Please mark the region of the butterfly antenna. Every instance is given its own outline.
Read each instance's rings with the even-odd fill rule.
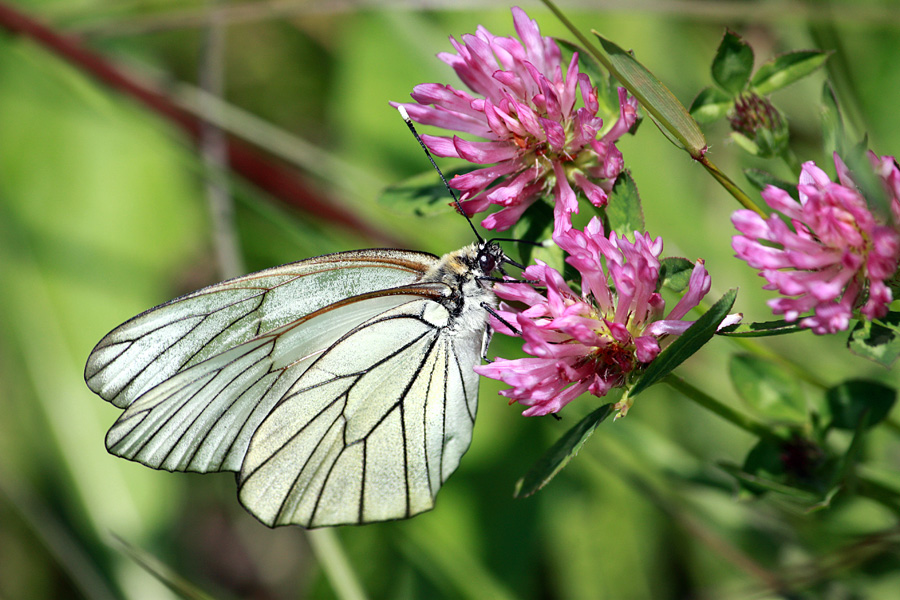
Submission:
[[[463,208],[456,194],[449,184],[441,170],[436,163],[431,153],[419,135],[406,110],[401,104],[395,108],[399,111],[407,126],[422,148],[433,167],[439,175],[441,180],[455,202],[458,212],[466,219],[479,242],[484,242],[484,240],[475,227]]]

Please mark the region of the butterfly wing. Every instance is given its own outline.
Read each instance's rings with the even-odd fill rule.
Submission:
[[[347,334],[319,357],[294,384],[253,435],[239,476],[240,500],[250,512],[267,525],[298,524],[307,527],[363,523],[409,517],[432,508],[437,491],[457,466],[470,443],[477,405],[478,378],[471,367],[479,360],[485,326],[461,332],[452,329],[449,311],[425,293],[423,297],[376,316]]]
[[[393,250],[363,250],[328,255],[285,265],[223,282],[181,297],[144,312],[113,330],[100,341],[89,356],[85,369],[85,379],[91,390],[120,408],[127,407],[144,392],[179,372],[207,360],[225,348],[233,347],[276,329],[348,297],[410,284],[419,279],[438,259],[431,254]]]
[[[432,508],[435,496],[470,444],[477,405],[478,377],[473,371],[486,341],[487,313],[482,306],[495,305],[496,298],[479,280],[485,274],[472,268],[480,256],[473,245],[439,259],[429,254],[384,250],[343,253],[295,263],[209,287],[147,311],[106,335],[89,357],[84,376],[92,390],[125,410],[106,437],[109,451],[158,469],[199,471],[237,470],[241,502],[252,514],[270,526],[292,523],[310,527],[406,518]]]

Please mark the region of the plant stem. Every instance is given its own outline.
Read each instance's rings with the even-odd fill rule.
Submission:
[[[765,219],[768,215],[747,196],[732,180],[704,155],[697,160],[713,177],[717,181],[746,209],[752,210]]]
[[[763,423],[736,411],[707,394],[674,374],[669,374],[661,380],[666,383],[689,399],[714,413],[740,428],[760,438],[776,440],[781,439]]]
[[[321,528],[323,529],[306,530],[306,537],[319,563],[331,583],[333,591],[340,600],[365,600],[366,596],[349,562],[333,529]]]

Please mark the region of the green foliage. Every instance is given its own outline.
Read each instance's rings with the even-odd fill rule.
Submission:
[[[392,210],[402,214],[424,217],[457,211],[455,203],[439,175],[432,168],[428,171],[418,174],[400,183],[388,186],[379,194],[378,201]],[[453,177],[470,170],[463,168],[445,172],[445,176],[449,182]]]
[[[728,326],[723,328],[717,332],[719,335],[735,337],[763,337],[801,332],[806,330],[802,328],[796,323],[789,323],[784,320],[778,320],[774,321],[741,323]]]
[[[730,31],[726,30],[712,63],[711,70],[713,79],[720,87],[724,91],[732,96],[736,96],[746,88],[753,68],[754,56],[751,47],[738,35]]]
[[[726,462],[719,464],[735,478],[742,488],[756,495],[771,493],[790,500],[811,512],[829,507],[837,495],[856,485],[857,469],[866,434],[885,419],[896,402],[897,391],[893,388],[871,380],[852,379],[826,390],[822,413],[807,413],[804,390],[789,371],[773,363],[752,355],[739,355],[732,358],[730,369],[733,383],[739,394],[752,409],[770,423],[785,427],[779,435],[762,437],[747,455],[741,468]],[[836,436],[829,434],[836,430],[852,432],[849,444],[837,442]]]
[[[730,292],[644,374],[634,392],[641,393],[675,367],[721,404],[717,412],[657,385],[628,414],[586,441],[613,408],[586,397],[567,405],[562,421],[523,418],[495,394],[502,385],[483,381],[474,443],[431,511],[414,520],[337,530],[351,572],[371,598],[502,598],[851,597],[892,598],[900,585],[896,525],[900,509],[896,396],[899,313],[855,325],[847,343],[806,332],[784,321],[746,322],[728,329],[713,349],[705,346],[734,297]],[[176,593],[232,598],[339,597],[317,554],[299,528],[266,529],[235,502],[232,476],[164,474],[110,456],[103,449],[104,433],[118,414],[84,387],[81,367],[93,344],[112,326],[154,304],[218,280],[204,182],[207,167],[183,131],[73,66],[56,51],[18,33],[0,36],[0,403],[0,592],[3,598],[174,598]],[[262,120],[253,144],[283,159],[301,155],[291,136],[311,145],[313,159],[302,166],[312,189],[374,227],[394,232],[404,246],[443,254],[473,240],[433,175],[416,144],[386,102],[405,99],[414,83],[451,81],[451,70],[433,57],[451,48],[446,40],[483,24],[498,36],[513,34],[508,12],[352,10],[315,20],[247,7],[60,1],[10,4],[145,79],[166,82],[165,90],[195,109],[199,49],[206,46],[208,15],[220,9],[227,33],[224,60],[228,114]],[[617,115],[615,72],[669,138],[702,157],[708,142],[691,117],[706,124],[727,117],[747,68],[743,41],[729,38],[729,55],[708,89],[696,92],[710,72],[689,49],[714,47],[724,24],[643,13],[635,21],[583,12],[578,25],[598,28],[609,69],[580,40],[579,64],[594,80],[607,127]],[[757,276],[732,258],[729,199],[649,128],[621,144],[628,172],[614,187],[609,208],[598,212],[581,199],[582,221],[598,213],[614,228],[664,235],[668,253],[706,259],[716,291],[741,286],[740,310],[753,320],[769,316]],[[883,155],[897,153],[897,32],[864,15],[831,23],[836,41],[854,77],[827,84],[820,99],[801,84],[776,98],[790,116],[798,162],[866,146],[852,132],[870,129]],[[321,253],[377,245],[363,235],[280,203],[232,176],[237,234],[249,270]],[[745,156],[710,128],[710,155],[758,188],[771,183],[796,195],[796,166]],[[828,52],[800,51],[772,58],[751,75],[746,87],[764,95],[818,71]],[[750,9],[730,26],[749,24],[776,48],[803,47],[815,28],[773,26]],[[550,239],[553,208],[541,199],[508,235],[538,241]],[[663,259],[659,287],[682,291],[693,264],[682,257]],[[560,249],[520,244],[525,263],[537,258],[563,269]],[[522,495],[556,479],[533,498],[511,499],[516,479],[538,461],[517,490]],[[806,370],[802,378],[767,358],[775,352]],[[547,34],[561,29],[545,12],[528,10]],[[497,334],[492,351],[508,357],[516,343]],[[759,422],[739,419],[740,399]],[[878,206],[878,189],[861,180],[860,185]],[[824,122],[821,149],[814,134],[819,115]],[[742,352],[729,369],[725,361],[734,345]],[[553,446],[569,419],[579,424]],[[677,98],[695,98],[688,115]],[[649,70],[621,48],[633,47]],[[130,541],[124,551],[109,533]]]
[[[511,229],[512,238],[532,243],[517,243],[521,262],[526,265],[531,263],[535,260],[541,260],[562,273],[565,267],[563,251],[552,242],[553,224],[553,208],[546,202],[539,200],[526,210],[522,216]]]
[[[747,179],[757,190],[761,191],[769,185],[776,187],[785,191],[795,200],[799,200],[799,195],[796,184],[786,181],[771,174],[761,169],[745,169],[744,174]]]
[[[657,289],[664,287],[675,292],[683,292],[687,287],[695,264],[685,258],[677,257],[669,257],[661,260],[660,274]]]
[[[886,367],[892,366],[900,354],[900,313],[894,312],[888,314],[885,318],[875,322],[865,321],[859,321],[851,331],[847,344],[848,349],[855,354],[876,362]]]
[[[712,123],[725,117],[731,109],[733,105],[733,96],[715,87],[707,87],[700,91],[700,93],[696,96],[689,109],[689,114],[701,123]]]
[[[766,97],[772,93],[811,74],[823,65],[828,56],[827,52],[815,50],[786,53],[769,60],[753,73],[754,54],[751,46],[736,33],[726,29],[709,69],[716,86],[703,89],[695,98],[688,112],[701,123],[710,123],[728,117],[732,130],[731,139],[749,154],[761,158],[787,157],[789,136],[786,120]]]
[[[566,40],[557,38],[558,43],[563,51],[564,63],[568,64],[576,51],[578,55],[579,70],[589,76],[593,86],[597,88],[598,102],[600,106],[599,114],[603,117],[606,124],[611,125],[619,117],[619,104],[616,79],[604,71],[603,67],[593,58],[589,52],[575,44]]]
[[[898,390],[875,381],[867,380],[849,380],[827,390],[826,396],[831,415],[831,419],[828,425],[840,429],[854,430],[860,426],[866,429],[870,429],[884,420],[890,412],[896,401]]]
[[[514,496],[518,498],[530,496],[545,486],[561,471],[578,452],[593,433],[597,426],[605,420],[613,411],[614,404],[610,403],[598,408],[582,419],[554,443],[516,484]]]
[[[645,232],[644,216],[640,196],[635,181],[628,171],[624,170],[619,174],[609,195],[605,211],[608,223],[604,231],[614,231],[629,235],[635,232]]]
[[[764,96],[783,88],[811,74],[820,68],[826,61],[830,53],[817,50],[791,52],[776,57],[762,64],[750,81],[750,88]]]
[[[837,152],[843,155],[848,147],[846,139],[845,127],[838,100],[829,82],[823,85],[821,100],[821,121],[823,133],[823,145],[826,151]]]

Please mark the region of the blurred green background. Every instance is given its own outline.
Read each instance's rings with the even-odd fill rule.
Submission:
[[[222,278],[213,250],[204,164],[192,142],[170,122],[84,73],[45,45],[4,31],[0,33],[0,598],[167,598],[175,595],[125,552],[117,537],[214,598],[329,598],[335,594],[300,528],[269,530],[239,508],[231,474],[201,475],[159,472],[107,455],[102,438],[120,411],[87,391],[81,369],[91,348],[108,330],[144,309]],[[866,499],[840,500],[829,509],[809,515],[775,499],[741,499],[716,460],[740,462],[755,440],[660,385],[640,397],[626,420],[605,423],[566,470],[544,490],[529,499],[513,500],[513,485],[541,453],[599,401],[587,397],[565,409],[562,419],[523,419],[485,379],[473,445],[431,512],[406,522],[343,528],[336,532],[361,586],[374,598],[758,598],[777,597],[900,598],[897,515]],[[459,84],[451,70],[433,55],[451,49],[447,39],[485,26],[498,36],[514,33],[508,5],[495,3],[415,2],[216,2],[149,0],[35,0],[7,5],[39,19],[59,34],[71,35],[136,78],[158,87],[182,106],[198,107],[200,73],[221,61],[227,126],[292,166],[322,200],[342,207],[404,246],[442,254],[472,241],[467,225],[451,214],[419,219],[390,212],[375,201],[381,188],[427,169],[425,158],[388,102],[405,100],[415,83],[431,81]],[[594,2],[561,6],[584,31],[594,28],[636,54],[687,105],[710,80],[708,67],[726,25],[753,44],[758,62],[792,49],[832,48],[849,78],[836,83],[849,115],[880,155],[900,153],[900,9],[895,1],[831,3],[783,2]],[[705,259],[713,280],[713,297],[739,285],[737,308],[749,321],[770,319],[760,279],[730,251],[732,199],[683,153],[671,146],[649,121],[619,146],[643,196],[648,231],[666,238],[666,254]],[[233,178],[237,233],[247,272],[327,252],[382,245],[380,241],[285,204],[239,178]],[[830,386],[852,375],[898,383],[896,373],[846,353],[843,337],[817,338],[807,333],[766,342],[766,346],[803,362]],[[824,71],[775,95],[774,101],[788,116],[801,158],[831,168],[821,149],[818,106]],[[742,409],[725,372],[736,343],[717,338],[678,372],[723,402]],[[900,466],[898,434],[887,429],[868,436],[869,465],[889,478]],[[740,168],[757,165],[726,141],[724,127],[707,129],[712,159],[743,186]],[[526,4],[546,35],[571,37],[544,7]],[[225,38],[220,52],[207,49],[213,20]],[[497,339],[491,354],[513,355],[514,344]]]

